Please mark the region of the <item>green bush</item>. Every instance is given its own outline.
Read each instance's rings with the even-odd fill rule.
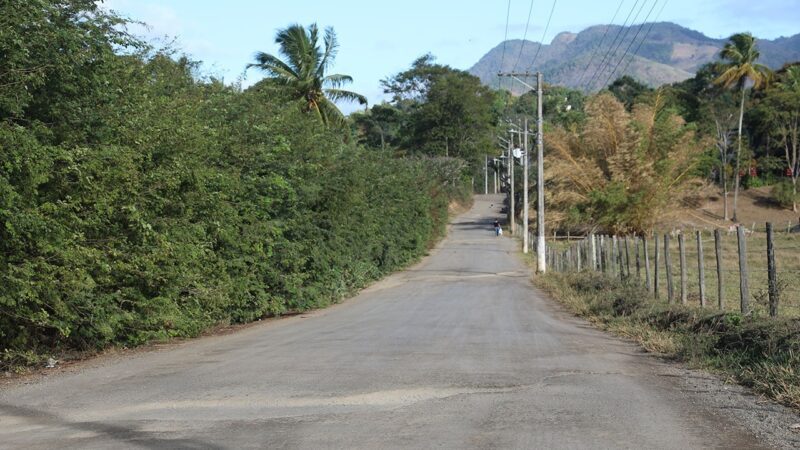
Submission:
[[[786,180],[772,186],[771,195],[774,201],[775,201],[782,206],[791,208],[795,202],[800,202],[800,194],[796,194],[794,191],[794,187],[791,181]]]

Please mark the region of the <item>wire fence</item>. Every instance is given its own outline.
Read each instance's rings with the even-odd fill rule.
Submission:
[[[775,316],[800,317],[800,235],[790,227],[775,228],[770,222],[758,230],[739,226],[726,230],[678,230],[664,234],[657,233],[646,236],[624,236],[588,235],[575,242],[562,242],[549,245],[546,256],[548,268],[558,272],[569,272],[589,270],[598,271],[641,284],[658,300],[723,310],[737,310],[744,314],[757,314]]]

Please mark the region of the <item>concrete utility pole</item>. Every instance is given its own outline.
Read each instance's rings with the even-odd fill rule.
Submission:
[[[543,76],[541,72],[536,72],[537,84],[535,88],[519,78],[529,78],[534,75],[528,72],[520,73],[504,73],[500,72],[497,77],[508,76],[530,89],[536,89],[537,93],[537,189],[538,198],[537,207],[537,271],[543,274],[546,270],[546,249],[544,219],[544,186],[543,163],[543,126],[542,103]]]
[[[528,119],[525,118],[524,126],[523,141],[524,154],[523,157],[523,233],[523,253],[527,254],[529,250],[529,233],[528,229],[529,213],[528,183],[529,163],[528,127]]]
[[[509,180],[510,186],[509,191],[509,227],[511,235],[515,235],[515,225],[514,186],[514,166],[513,143],[513,135],[511,132],[508,147],[508,160]]]
[[[485,155],[484,179],[484,184],[485,190],[484,194],[487,195],[488,193],[488,155]]]
[[[546,261],[545,254],[546,248],[544,222],[544,186],[543,163],[543,114],[542,99],[543,77],[542,72],[537,72],[537,137],[537,193],[538,197],[537,208],[537,253],[538,259],[537,263],[538,272],[542,273],[546,272]]]
[[[491,161],[494,163],[494,170],[492,170],[492,173],[494,173],[494,176],[492,176],[492,181],[494,181],[494,192],[496,195],[497,191],[497,158],[496,158]]]

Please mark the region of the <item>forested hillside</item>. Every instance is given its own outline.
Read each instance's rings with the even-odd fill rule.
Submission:
[[[396,157],[396,153],[362,146],[349,126],[328,124],[298,105],[284,84],[267,80],[246,91],[203,76],[197,63],[172,52],[154,49],[126,34],[123,21],[99,9],[93,1],[11,0],[0,9],[0,241],[0,368],[28,365],[67,350],[93,350],[112,345],[136,345],[156,339],[195,335],[214,325],[240,322],[326,305],[377,278],[420,257],[443,232],[450,201],[464,197],[468,174],[465,163],[416,157]]]

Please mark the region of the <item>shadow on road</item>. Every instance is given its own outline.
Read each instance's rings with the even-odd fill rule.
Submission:
[[[55,414],[31,408],[4,404],[0,404],[0,410],[9,415],[26,418],[39,425],[70,428],[79,431],[88,431],[102,435],[114,441],[152,449],[178,449],[182,450],[203,449],[222,449],[223,447],[192,439],[164,439],[156,437],[151,433],[139,431],[127,427],[99,422],[71,422],[64,419]],[[64,445],[70,443],[61,441]],[[35,435],[31,440],[35,442]]]

